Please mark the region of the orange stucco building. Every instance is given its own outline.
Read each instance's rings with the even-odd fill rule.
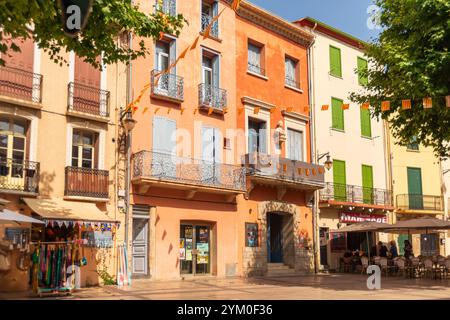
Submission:
[[[242,263],[244,275],[288,272],[308,272],[313,270],[312,239],[312,212],[311,207],[314,191],[321,187],[323,180],[323,168],[311,164],[310,145],[310,129],[307,49],[314,39],[311,34],[272,14],[247,2],[243,2],[237,13],[236,28],[236,71],[237,79],[236,88],[237,126],[245,131],[246,140],[244,154],[249,169],[247,173],[247,195],[239,204],[238,233],[239,259]],[[248,243],[249,234],[253,228],[258,230],[258,242],[256,246]]]

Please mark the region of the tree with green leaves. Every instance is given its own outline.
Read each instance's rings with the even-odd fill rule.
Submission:
[[[376,0],[375,3],[381,8],[378,17],[382,30],[378,38],[367,46],[367,54],[371,67],[362,75],[370,79],[362,92],[355,92],[351,94],[351,100],[360,104],[369,102],[373,108],[373,116],[388,120],[394,136],[400,144],[406,145],[414,138],[421,144],[432,147],[438,156],[445,158],[450,156],[450,108],[446,107],[446,96],[450,95],[450,0]],[[427,97],[432,97],[432,109],[423,109],[423,99]],[[402,100],[411,99],[412,106],[411,110],[402,110]],[[381,101],[391,101],[390,111],[381,111]]]
[[[137,48],[131,48],[126,45],[118,45],[117,37],[124,36],[131,32],[137,37],[158,39],[162,32],[178,36],[186,21],[182,15],[173,16],[167,15],[159,10],[151,13],[143,12],[129,1],[121,0],[93,0],[92,11],[85,29],[75,38],[67,36],[64,32],[61,20],[61,9],[57,0],[1,0],[0,6],[0,54],[8,54],[8,50],[19,51],[20,39],[26,39],[32,37],[44,51],[48,52],[55,63],[61,64],[66,63],[62,53],[66,51],[73,51],[87,62],[96,67],[100,67],[98,57],[102,55],[104,64],[110,64],[120,62],[127,62],[146,55],[149,51],[142,39]],[[0,57],[0,65],[4,65],[4,61]]]

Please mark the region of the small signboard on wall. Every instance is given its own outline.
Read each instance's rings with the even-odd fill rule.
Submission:
[[[357,223],[367,221],[382,223],[387,223],[387,217],[384,215],[367,214],[355,213],[342,213],[340,216],[340,222],[343,223]]]

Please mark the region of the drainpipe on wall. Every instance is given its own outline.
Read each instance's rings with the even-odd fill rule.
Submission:
[[[314,92],[313,69],[314,71],[313,62],[313,46],[315,43],[315,35],[314,39],[308,47],[307,50],[308,72],[309,90],[308,89],[309,101],[311,106],[310,111],[310,120],[309,124],[310,130],[310,156],[312,163],[317,164],[317,154],[315,148],[316,143],[315,124],[315,107]],[[318,199],[319,191],[314,191],[314,202],[312,207],[313,241],[313,248],[314,270],[315,273],[318,273],[319,269],[319,261],[318,252],[317,248],[319,239],[318,238]],[[317,22],[311,30],[313,34],[317,26]]]

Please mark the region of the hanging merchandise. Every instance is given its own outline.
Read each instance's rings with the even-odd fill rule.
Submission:
[[[117,274],[117,285],[120,287],[126,286],[130,286],[131,284],[131,271],[128,267],[126,246],[123,244],[117,246],[118,267]]]

